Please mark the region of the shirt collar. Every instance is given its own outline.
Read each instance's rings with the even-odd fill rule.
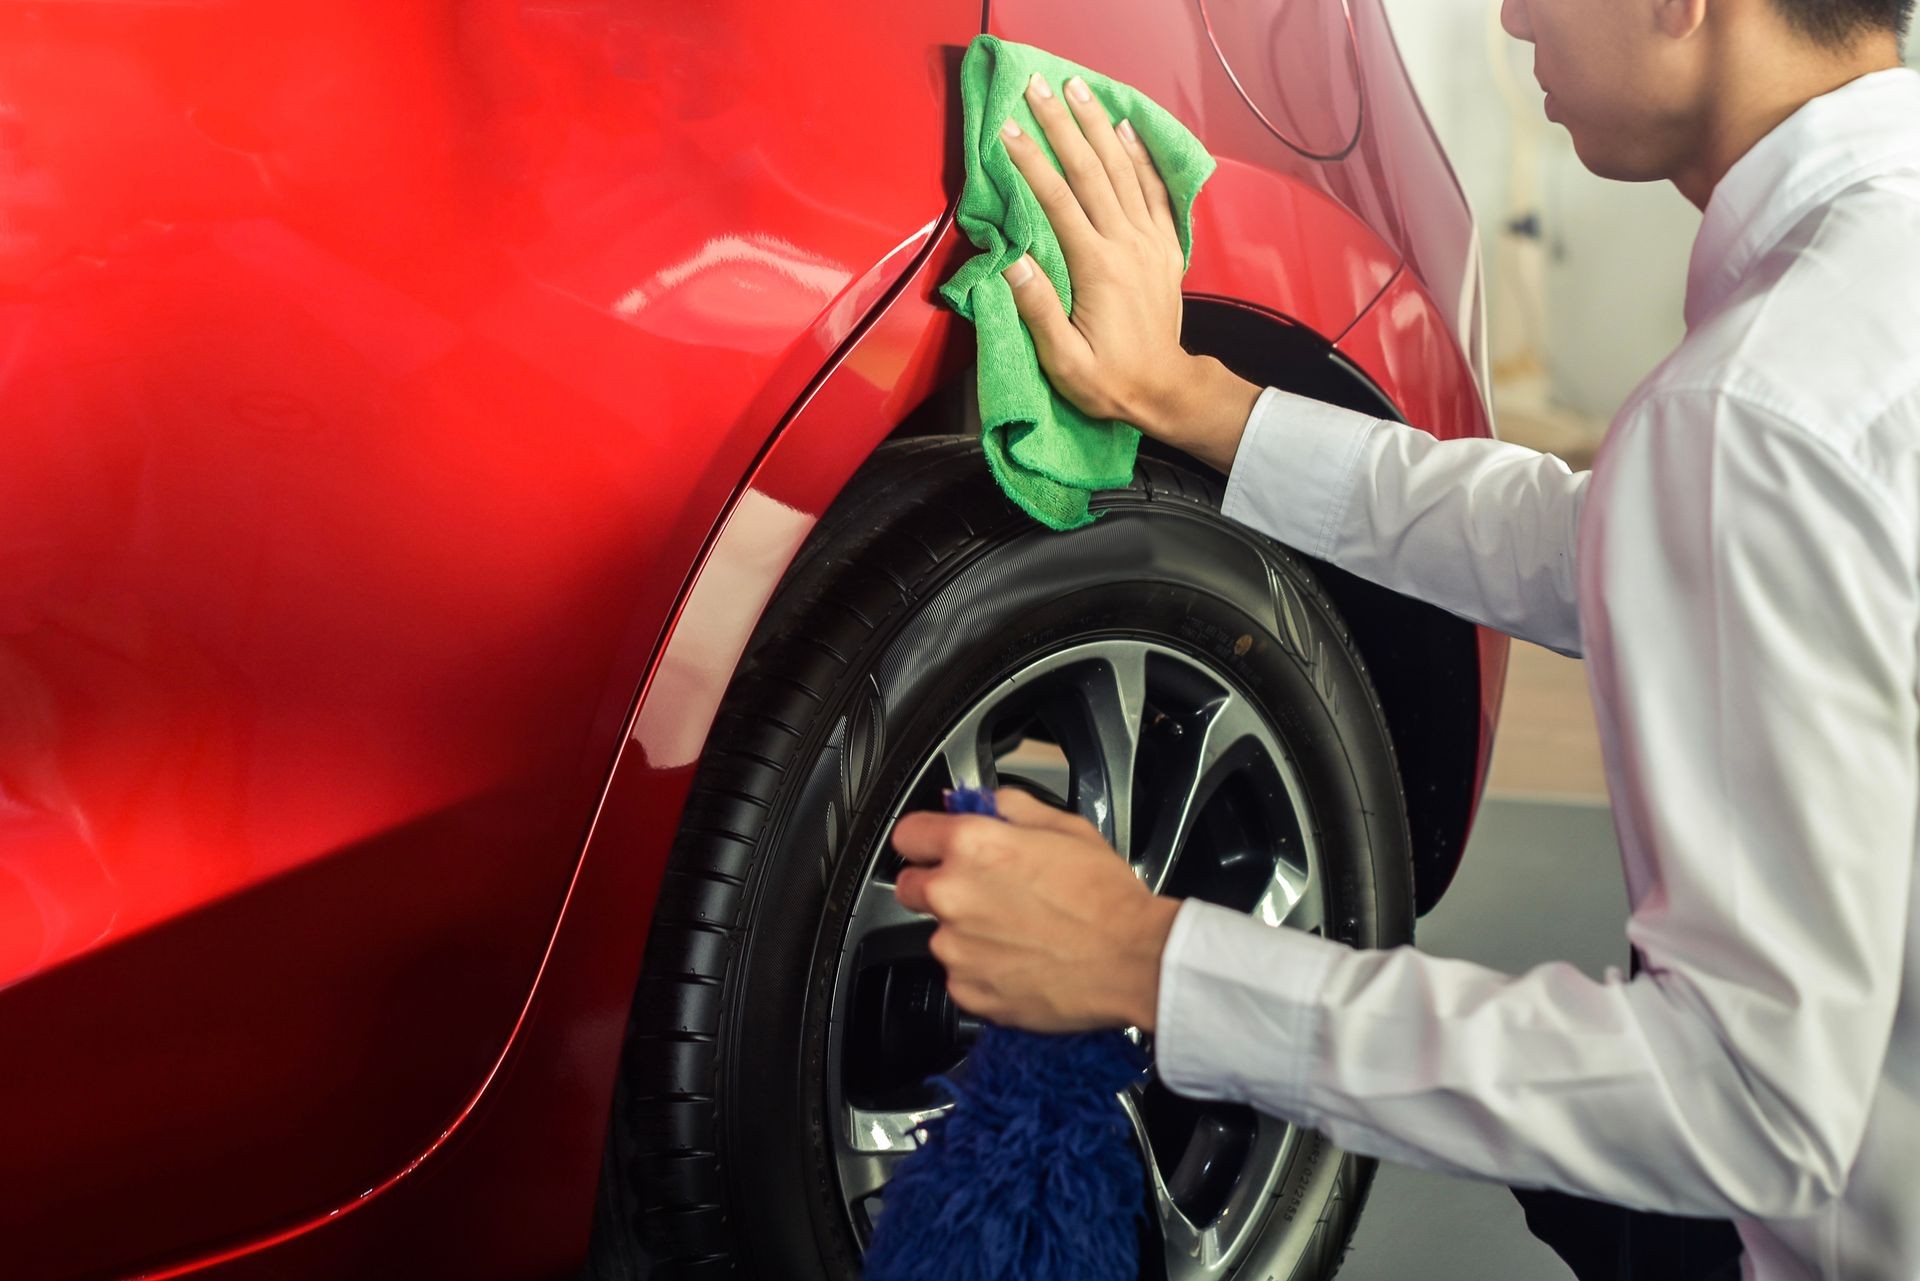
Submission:
[[[1749,267],[1784,238],[1807,214],[1852,186],[1879,173],[1920,168],[1920,74],[1902,67],[1869,74],[1810,102],[1769,133],[1731,168],[1713,192],[1691,258],[1685,316],[1690,328],[1712,315],[1731,297]]]

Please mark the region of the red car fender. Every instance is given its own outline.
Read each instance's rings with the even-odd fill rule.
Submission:
[[[682,806],[715,710],[761,611],[801,543],[845,480],[908,411],[961,371],[967,351],[959,319],[935,301],[932,290],[969,252],[943,217],[934,241],[892,299],[814,382],[733,503],[701,560],[641,695],[523,1016],[507,1049],[479,1094],[428,1153],[348,1207],[217,1256],[141,1275],[143,1281],[177,1277],[270,1278],[367,1274],[478,1279],[543,1275],[576,1263],[587,1239],[613,1083],[647,930]]]
[[[1196,206],[1193,256],[1185,287],[1188,293],[1230,299],[1311,329],[1330,342],[1336,341],[1384,290],[1400,268],[1400,256],[1370,228],[1317,187],[1254,165],[1223,158]]]
[[[915,260],[948,202],[949,63],[981,23],[979,0],[893,5],[379,5],[0,6],[0,387],[9,457],[0,484],[0,1095],[25,1103],[0,1111],[0,1274],[35,1281],[236,1255],[358,1217],[433,1152],[462,1145],[477,1102],[515,1072],[516,1039],[638,687],[694,564],[776,424]],[[458,1275],[480,1276],[557,1247],[530,1227]],[[430,1237],[387,1223],[445,1267],[470,1206]],[[538,1167],[550,1136],[538,1132],[499,1169]],[[525,1223],[540,1197],[514,1195],[499,1221]]]
[[[1407,421],[1443,439],[1493,435],[1487,409],[1475,383],[1472,368],[1436,303],[1409,271],[1401,271],[1381,297],[1337,344],[1337,350],[1379,388]],[[1476,628],[1480,662],[1481,729],[1472,795],[1476,813],[1487,776],[1504,689],[1510,646],[1508,637],[1483,627]],[[1423,887],[1423,901],[1432,902],[1442,887]]]

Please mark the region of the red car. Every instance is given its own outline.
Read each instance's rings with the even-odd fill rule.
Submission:
[[[31,1280],[621,1277],[851,1278],[895,1164],[972,1032],[889,887],[888,824],[955,781],[1024,785],[1093,817],[1153,884],[1366,945],[1399,943],[1452,875],[1480,791],[1506,654],[1497,638],[1275,547],[1218,516],[1221,477],[1153,449],[1089,529],[1048,534],[1000,497],[971,431],[974,337],[933,292],[972,251],[956,231],[959,53],[981,30],[1040,45],[1140,87],[1192,126],[1221,162],[1199,205],[1185,341],[1257,379],[1464,436],[1487,433],[1473,222],[1401,68],[1378,0],[708,0],[4,1],[0,24],[0,1277]],[[1148,1277],[1323,1277],[1357,1215],[1369,1169],[1311,1134],[1149,1086],[1129,1099],[1150,1166]]]

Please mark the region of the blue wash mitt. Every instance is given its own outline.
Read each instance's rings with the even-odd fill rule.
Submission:
[[[951,1112],[928,1123],[919,1149],[904,1159],[885,1192],[884,1206],[865,1265],[865,1281],[1131,1281],[1138,1269],[1139,1223],[1145,1208],[1144,1174],[1132,1127],[1116,1096],[1143,1076],[1146,1056],[1119,1031],[1047,1036],[989,1025],[958,1072],[935,1080],[956,1102]],[[961,789],[947,798],[948,811],[997,815],[991,794]]]

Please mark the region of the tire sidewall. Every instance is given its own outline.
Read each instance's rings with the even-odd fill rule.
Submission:
[[[726,988],[720,1103],[730,1195],[743,1217],[742,1245],[762,1275],[796,1276],[801,1259],[821,1278],[856,1278],[859,1253],[839,1195],[827,1098],[827,1019],[846,921],[900,800],[946,730],[1000,680],[1039,658],[1086,641],[1117,637],[1150,640],[1200,660],[1264,709],[1301,786],[1327,889],[1326,933],[1362,947],[1390,946],[1410,938],[1413,898],[1404,810],[1388,735],[1372,687],[1340,621],[1300,561],[1227,521],[1205,504],[1125,493],[1105,499],[1103,520],[1067,536],[1013,524],[910,585],[915,597],[842,671],[773,806],[743,908],[741,939]],[[1262,1255],[1299,1255],[1298,1233],[1322,1221],[1344,1157],[1317,1136],[1306,1137],[1283,1176],[1263,1243],[1239,1276],[1274,1277]],[[847,802],[844,832],[792,821],[812,770],[831,768]]]

